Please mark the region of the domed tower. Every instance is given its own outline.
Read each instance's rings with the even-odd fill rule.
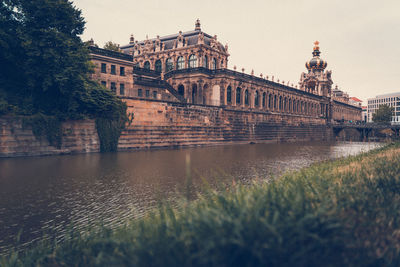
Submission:
[[[310,93],[316,94],[322,96],[330,97],[331,93],[331,87],[332,83],[331,76],[331,71],[324,71],[327,66],[327,62],[320,58],[319,42],[317,40],[314,44],[314,48],[312,54],[313,58],[307,61],[305,65],[309,73],[302,73],[300,80],[300,89]]]
[[[319,42],[317,41],[313,43],[315,45],[312,53],[313,57],[312,59],[305,63],[306,67],[308,70],[308,72],[318,72],[322,71],[326,68],[327,64],[327,62],[320,58],[320,54],[321,52],[319,50]]]

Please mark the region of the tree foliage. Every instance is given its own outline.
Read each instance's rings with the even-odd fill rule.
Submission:
[[[54,117],[59,120],[89,118],[102,118],[110,120],[126,121],[126,105],[122,102],[112,93],[97,83],[90,80],[89,76],[93,67],[89,59],[89,50],[80,37],[84,30],[85,22],[80,10],[75,7],[71,1],[65,0],[2,0],[0,7],[0,60],[2,67],[0,74],[0,114],[12,114],[32,116],[39,115],[40,121],[49,120],[43,123],[44,127],[55,124],[51,121]]]
[[[119,45],[115,43],[111,42],[113,41],[109,41],[102,47],[105,49],[118,52],[120,51]]]
[[[90,80],[89,75],[93,69],[89,59],[89,50],[80,37],[84,30],[85,22],[80,10],[73,6],[72,2],[65,0],[3,0],[0,7],[0,59],[4,67],[0,74],[0,112],[22,114],[29,115],[39,113],[56,116],[63,119],[87,116],[95,117],[100,116],[115,116],[116,113],[120,113],[121,103],[115,96],[96,83]],[[108,111],[114,114],[104,113]]]
[[[384,104],[385,105],[380,105],[378,109],[375,112],[372,117],[372,120],[377,123],[389,123],[391,122],[394,110],[394,108]]]

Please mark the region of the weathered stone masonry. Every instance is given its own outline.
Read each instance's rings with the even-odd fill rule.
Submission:
[[[124,98],[128,105],[128,111],[134,114],[134,119],[132,123],[120,138],[119,145],[120,150],[173,147],[226,144],[232,143],[300,141],[321,140],[330,140],[332,136],[330,128],[326,126],[324,119],[308,117],[290,114],[285,115],[269,112],[252,112],[245,110],[238,110],[227,107],[220,107],[201,105],[189,105],[172,102],[149,100],[145,101],[133,98]]]
[[[75,153],[84,153],[99,152],[99,141],[94,120],[72,121],[66,122],[62,124],[63,130],[62,145],[60,149],[50,145],[44,136],[41,140],[37,140],[33,134],[31,128],[23,128],[22,118],[11,116],[0,117],[0,157],[36,156]]]

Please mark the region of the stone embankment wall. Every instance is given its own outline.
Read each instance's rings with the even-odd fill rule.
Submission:
[[[186,105],[178,103],[151,100],[145,101],[132,98],[124,98],[128,105],[128,112],[133,113],[134,117],[132,123],[122,135],[119,142],[119,150],[151,148],[176,147],[203,145],[210,145],[236,143],[287,142],[320,140],[332,140],[332,130],[325,125],[325,120],[321,118],[309,117],[288,114],[286,115],[262,112],[253,112],[236,110],[222,107],[218,107],[195,105]]]
[[[268,112],[252,112],[213,106],[191,105],[153,100],[140,100],[133,98],[124,98],[128,105],[128,112],[133,113],[134,117],[131,124],[121,135],[118,148],[120,150],[178,147],[226,144],[273,142],[315,141],[332,140],[332,130],[325,125],[325,120],[321,118],[309,117],[289,114],[285,115]],[[22,119],[14,117],[0,117],[0,157],[35,156],[74,153],[87,153],[99,151],[99,141],[94,120],[72,121],[63,123],[63,130],[62,147],[59,149],[49,144],[45,137],[38,141],[33,134],[31,129],[23,127]]]
[[[45,136],[40,139],[42,140],[37,140],[29,127],[25,128],[23,126],[22,119],[17,117],[10,117],[0,117],[0,157],[36,156],[45,155],[51,155],[73,153],[82,153],[99,152],[99,141],[94,120],[74,121],[70,121],[63,123],[63,130],[62,145],[60,149],[50,145]]]

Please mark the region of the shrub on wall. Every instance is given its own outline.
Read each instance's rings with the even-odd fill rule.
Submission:
[[[49,143],[49,144],[58,148],[61,148],[62,142],[62,127],[60,119],[54,116],[49,116],[39,113],[34,115],[25,117],[22,122],[23,128],[31,127],[33,133],[36,139],[40,140],[45,137]]]
[[[81,106],[85,108],[82,112],[84,113],[95,114],[96,122],[96,127],[100,142],[100,152],[111,152],[117,150],[118,141],[122,131],[125,127],[125,125],[129,120],[127,114],[127,108],[126,104],[120,100],[110,91],[105,89],[92,81],[88,81],[86,84],[87,89],[84,94],[81,94],[80,97],[82,104]]]
[[[119,138],[123,129],[124,129],[124,123],[118,120],[114,120],[107,118],[97,118],[96,121],[96,127],[98,134],[100,142],[100,151],[103,152],[113,152],[117,151],[118,144]]]

